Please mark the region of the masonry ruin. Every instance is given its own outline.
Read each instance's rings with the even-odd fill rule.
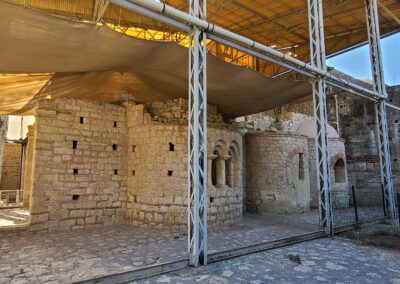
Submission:
[[[13,172],[13,184],[8,183],[12,174],[3,174],[1,182],[2,188],[22,189],[23,207],[30,212],[29,230],[43,230],[88,228],[95,225],[125,224],[137,227],[167,229],[182,231],[186,230],[187,206],[187,101],[183,98],[144,104],[126,103],[119,105],[76,99],[40,100],[35,111],[35,125],[29,126],[24,146],[24,159],[21,154],[22,143],[4,144],[3,173]],[[318,200],[313,162],[313,130],[315,126],[311,117],[294,113],[287,113],[284,121],[281,116],[263,116],[263,120],[276,120],[285,125],[284,129],[270,131],[271,125],[262,131],[258,126],[260,119],[244,123],[240,120],[227,120],[218,112],[217,108],[210,105],[208,116],[209,131],[208,146],[209,226],[214,229],[234,224],[239,221],[244,211],[262,213],[306,212],[318,206]],[[336,160],[340,160],[342,164],[334,163],[331,170],[335,173],[341,165],[342,192],[347,190],[343,142],[332,127],[331,150]]]

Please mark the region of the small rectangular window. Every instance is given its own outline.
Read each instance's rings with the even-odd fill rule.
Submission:
[[[84,122],[84,117],[80,117],[80,124],[83,124]]]
[[[76,175],[79,173],[79,170],[76,168],[73,169],[73,174]]]
[[[72,145],[72,147],[73,149],[77,149],[78,141],[76,140],[71,141],[73,142]]]
[[[113,144],[112,147],[113,150],[117,150],[118,147],[117,144]]]

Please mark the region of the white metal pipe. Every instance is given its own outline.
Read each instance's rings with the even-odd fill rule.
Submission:
[[[371,96],[380,97],[379,94],[343,79],[341,79],[329,73],[329,72],[313,66],[265,45],[215,25],[199,18],[192,16],[178,9],[172,7],[164,3],[161,3],[154,0],[110,0],[110,2],[128,9],[132,10],[128,3],[133,3],[143,7],[147,8],[156,12],[176,19],[187,24],[196,26],[211,34],[218,35],[246,46],[266,53],[270,55],[278,58],[300,68],[305,69],[318,75],[337,82],[338,83]],[[152,18],[156,19],[158,18],[154,17]]]
[[[400,111],[400,107],[389,103],[385,103],[387,107],[389,107],[395,110]]]

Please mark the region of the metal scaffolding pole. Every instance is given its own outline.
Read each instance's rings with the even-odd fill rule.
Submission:
[[[379,98],[378,94],[370,90],[348,81],[337,77],[333,75],[325,69],[323,70],[311,64],[311,65],[270,47],[253,40],[240,35],[208,22],[204,19],[194,16],[161,2],[154,0],[109,0],[110,2],[128,9],[133,10],[169,24],[182,27],[186,24],[197,27],[209,34],[211,34],[221,39],[225,39],[227,43],[234,42],[239,44],[244,47],[249,48],[261,55],[262,54],[272,57],[279,62],[283,62],[287,63],[288,68],[296,72],[301,69],[312,76],[316,75],[324,77],[329,84],[337,86],[342,89],[352,91],[373,99]]]
[[[365,5],[367,24],[368,36],[370,52],[373,82],[374,91],[382,97],[375,105],[377,130],[378,134],[381,175],[381,180],[384,191],[386,211],[390,218],[395,218],[395,206],[393,185],[390,153],[388,133],[387,114],[385,99],[387,96],[382,63],[380,40],[379,24],[377,0],[365,0]]]
[[[188,140],[189,153],[188,168],[188,242],[189,264],[192,266],[198,266],[201,264],[207,264],[207,99],[206,46],[206,33],[197,26],[193,26],[189,33],[189,99]],[[206,0],[190,0],[189,10],[191,16],[204,20],[206,16]]]
[[[314,109],[314,113],[317,129],[317,134],[315,143],[316,147],[317,170],[319,197],[320,220],[323,227],[329,235],[333,236],[333,218],[332,209],[331,186],[329,167],[329,159],[327,121],[326,89],[324,77],[319,76],[312,82]],[[308,11],[309,23],[310,41],[311,65],[324,71],[327,70],[325,59],[324,28],[323,23],[322,0],[308,0]]]

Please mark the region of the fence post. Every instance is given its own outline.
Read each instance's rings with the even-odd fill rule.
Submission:
[[[386,217],[388,216],[387,212],[386,203],[385,193],[384,186],[385,185],[381,184],[382,197],[383,203],[383,208],[384,216]]]
[[[355,187],[353,185],[352,187],[352,193],[354,206],[355,214],[356,223],[360,222],[359,221],[358,211],[356,197],[355,191]]]

